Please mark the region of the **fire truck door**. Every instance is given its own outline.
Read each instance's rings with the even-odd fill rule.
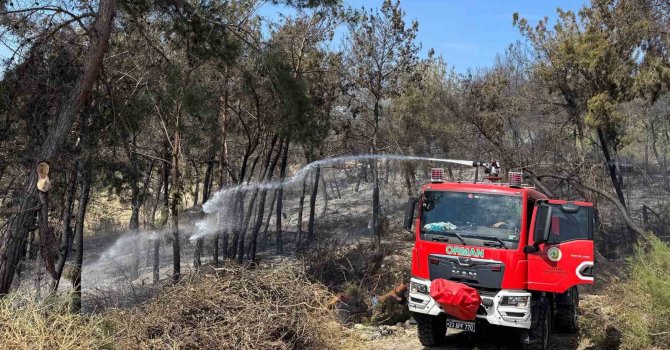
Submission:
[[[547,292],[562,293],[574,285],[593,283],[594,248],[593,241],[593,207],[591,203],[552,200],[538,203],[534,209],[528,241],[529,245],[525,250],[528,254],[528,284],[527,289]]]

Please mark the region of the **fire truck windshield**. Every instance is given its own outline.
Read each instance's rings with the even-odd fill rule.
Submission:
[[[427,234],[438,235],[449,232],[456,233],[464,238],[471,238],[468,244],[483,245],[485,241],[500,241],[517,243],[520,237],[521,225],[522,201],[521,196],[441,191],[425,191],[423,198],[421,212],[421,232]]]

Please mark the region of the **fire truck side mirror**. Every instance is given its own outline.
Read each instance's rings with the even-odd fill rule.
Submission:
[[[414,214],[417,201],[417,198],[410,198],[408,201],[405,216],[404,223],[404,227],[409,233],[413,233],[412,230],[412,226],[414,219]]]
[[[552,217],[552,207],[547,204],[543,203],[539,205],[537,210],[534,231],[534,241],[533,245],[537,247],[541,243],[547,242],[549,239],[551,227]]]

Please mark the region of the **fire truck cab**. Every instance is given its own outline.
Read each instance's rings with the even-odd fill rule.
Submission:
[[[431,182],[422,187],[418,198],[410,200],[405,219],[405,228],[415,235],[415,245],[412,252],[412,275],[408,304],[417,323],[420,341],[425,346],[435,346],[443,342],[448,327],[473,332],[484,327],[485,323],[517,329],[524,349],[547,349],[552,329],[573,333],[577,329],[578,285],[593,283],[594,248],[593,243],[593,205],[589,202],[552,200],[532,187],[522,185],[520,173],[510,174],[510,183],[443,182],[441,171],[434,170]],[[451,315],[431,295],[431,283],[437,279],[443,279],[475,289],[481,300],[474,320],[462,320]]]

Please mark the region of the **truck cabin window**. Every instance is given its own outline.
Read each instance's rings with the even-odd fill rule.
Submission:
[[[485,241],[493,239],[507,242],[518,243],[521,231],[522,197],[518,196],[461,192],[435,191],[426,191],[422,199],[421,216],[421,230],[423,234],[452,234],[456,233],[464,239],[468,239],[467,245],[484,245]]]
[[[566,210],[560,205],[552,205],[552,219],[548,244],[554,244],[574,240],[592,239],[591,208],[587,207],[577,207],[573,210]]]

